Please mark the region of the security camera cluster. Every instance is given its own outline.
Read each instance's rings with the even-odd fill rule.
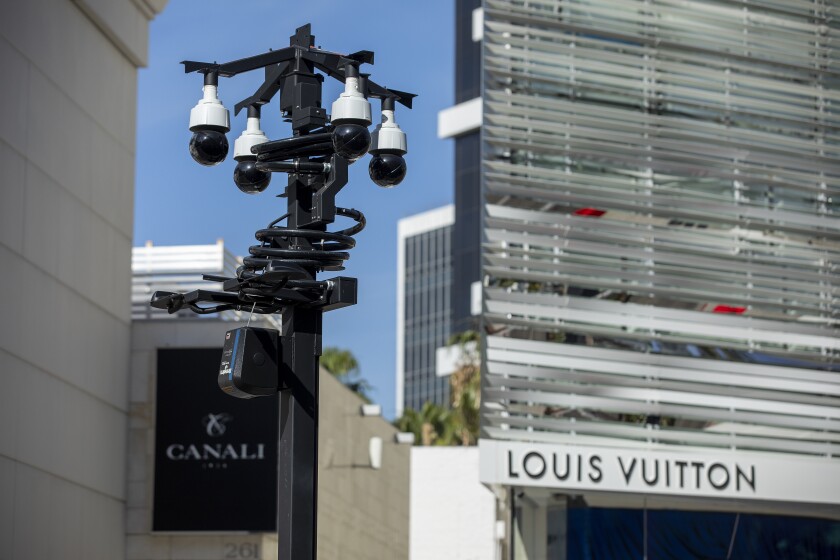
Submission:
[[[187,73],[203,74],[203,95],[190,113],[189,130],[193,133],[188,148],[193,159],[203,166],[215,166],[225,160],[229,150],[230,112],[219,99],[220,79],[263,68],[266,79],[254,94],[236,105],[235,114],[247,108],[247,126],[234,143],[234,183],[248,195],[266,191],[273,173],[286,173],[289,179],[284,192],[289,212],[255,233],[258,244],[251,247],[234,277],[208,276],[204,279],[221,283],[222,291],[199,289],[184,294],[160,291],[154,294],[150,305],[175,313],[185,308],[202,315],[231,310],[290,315],[290,310],[322,312],[356,304],[357,280],[343,276],[319,281],[318,272],[341,270],[356,242],[353,236],[363,230],[367,221],[360,211],[336,206],[336,196],[348,181],[348,166],[370,152],[369,176],[378,185],[389,189],[401,182],[406,174],[407,139],[394,117],[397,102],[411,109],[414,94],[381,87],[360,71],[361,64],[373,64],[374,54],[368,50],[344,55],[316,48],[309,25],[297,29],[289,47],[226,63],[183,62]],[[258,329],[245,327],[228,333],[226,340],[232,357],[220,367],[219,384],[229,394],[242,398],[273,394],[284,384],[276,375],[265,375],[266,366],[239,359],[242,348],[265,345],[267,356],[281,352],[277,336],[256,335]],[[293,136],[271,141],[261,129],[262,108],[278,95],[280,116],[291,125]],[[326,76],[342,81],[345,87],[331,106],[330,116],[321,105],[322,84]],[[368,132],[372,122],[369,97],[381,100],[381,121],[372,133]],[[350,218],[356,225],[333,232],[326,229],[337,217]],[[278,356],[270,363],[282,363]]]
[[[267,165],[269,158],[258,158],[259,154],[272,153],[271,161],[294,160],[325,157],[335,153],[352,163],[369,152],[372,156],[369,166],[369,174],[372,181],[381,187],[390,188],[399,184],[406,176],[407,166],[403,156],[407,153],[407,137],[395,120],[396,101],[402,101],[410,107],[412,94],[377,87],[376,96],[381,100],[381,120],[371,135],[368,129],[372,123],[368,76],[359,72],[360,61],[359,57],[342,60],[344,90],[332,104],[331,120],[323,129],[305,136],[290,138],[273,145],[260,147],[270,142],[260,126],[262,101],[247,105],[247,126],[234,144],[234,159],[238,162],[234,171],[234,182],[241,191],[250,194],[260,193],[269,186],[272,171],[329,171],[323,167],[303,166],[273,166]],[[203,96],[191,111],[189,129],[193,134],[189,144],[190,154],[198,164],[214,167],[226,159],[229,149],[226,133],[230,131],[230,114],[218,96],[219,72],[211,67],[204,71]]]
[[[262,193],[270,184],[272,172],[289,174],[285,193],[289,212],[254,234],[260,244],[251,247],[235,278],[206,277],[223,284],[223,291],[198,290],[184,294],[157,291],[150,305],[174,313],[185,307],[198,314],[208,314],[232,309],[260,313],[279,313],[288,307],[303,306],[327,310],[355,304],[355,279],[340,277],[325,281],[315,280],[318,272],[343,270],[343,262],[349,258],[347,251],[355,246],[354,236],[365,227],[365,217],[360,211],[336,206],[336,196],[348,181],[347,167],[370,152],[369,175],[376,185],[387,188],[398,185],[406,175],[407,138],[394,118],[397,103],[411,109],[414,94],[380,86],[359,70],[362,64],[373,64],[375,54],[367,50],[345,55],[316,48],[309,25],[297,29],[289,47],[226,63],[184,61],[185,72],[203,75],[203,95],[190,113],[189,130],[193,133],[188,148],[193,159],[203,166],[215,166],[225,160],[229,150],[230,112],[219,99],[219,80],[259,69],[265,71],[265,80],[254,94],[236,104],[235,115],[247,108],[247,125],[234,144],[234,183],[246,194]],[[293,136],[271,141],[261,129],[262,108],[278,96],[280,116],[291,125]],[[345,88],[331,106],[330,116],[321,105],[322,84],[326,76],[343,82]],[[381,100],[381,121],[371,134],[368,129],[372,124],[370,98]],[[355,221],[357,225],[334,232],[325,231],[338,215]],[[287,219],[287,226],[277,225]]]

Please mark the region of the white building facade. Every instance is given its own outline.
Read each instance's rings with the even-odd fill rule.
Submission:
[[[0,6],[0,286],[5,295],[0,326],[0,557],[12,559],[122,558],[125,546],[126,463],[131,314],[129,305],[133,219],[137,68],[147,63],[148,22],[165,7],[166,0],[29,0],[3,2]]]
[[[411,448],[411,471],[409,560],[499,560],[503,555],[502,544],[504,523],[497,523],[497,499],[493,492],[479,482],[479,450],[474,447],[416,446]]]
[[[840,554],[827,536],[837,531],[840,514],[840,352],[837,266],[840,258],[838,121],[834,41],[839,29],[829,16],[835,3],[719,2],[704,3],[531,0],[484,1],[482,116],[484,312],[481,477],[485,483],[507,489],[513,511],[512,558],[624,558],[662,555],[782,558],[791,542],[819,558]]]

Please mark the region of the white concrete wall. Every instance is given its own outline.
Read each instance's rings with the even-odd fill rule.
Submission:
[[[410,534],[409,543],[411,560],[493,560],[496,556],[495,523],[496,502],[494,494],[479,482],[479,456],[477,447],[413,447],[411,457]]]
[[[0,560],[51,559],[114,559],[123,557],[130,309],[130,274],[135,136],[136,68],[146,60],[147,22],[162,3],[125,0],[90,2],[63,0],[4,0],[0,5],[0,294],[0,478]]]

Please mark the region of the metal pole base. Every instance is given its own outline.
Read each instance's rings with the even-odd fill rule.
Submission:
[[[278,560],[316,560],[317,553],[318,398],[319,378],[318,358],[321,354],[322,310],[290,307],[284,310],[282,338],[284,360],[281,369],[281,378],[285,384],[280,393],[280,402],[278,475]]]

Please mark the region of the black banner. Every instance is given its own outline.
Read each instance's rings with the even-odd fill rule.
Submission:
[[[213,349],[159,349],[157,360],[157,386],[153,531],[237,531],[272,532],[276,530],[278,396],[249,399],[238,399],[225,394],[216,383],[222,349]]]

